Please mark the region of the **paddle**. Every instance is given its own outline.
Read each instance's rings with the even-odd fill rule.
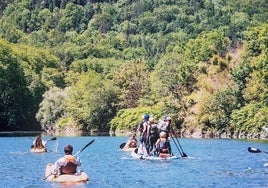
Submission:
[[[48,141],[47,139],[47,143],[49,141],[53,141],[58,139],[55,137],[50,138]]]
[[[94,139],[87,144],[79,151],[75,154],[73,155],[75,156],[82,152],[84,150],[96,140]]]
[[[140,157],[140,160],[145,160],[145,158],[142,154]],[[138,153],[138,148],[135,148],[134,151],[137,155]]]
[[[55,137],[53,137],[48,140],[45,142],[57,140],[57,138]],[[34,138],[28,137],[29,139],[34,140]]]
[[[75,154],[72,156],[75,156],[82,152],[84,150],[96,140],[94,139],[87,144],[79,151]],[[45,180],[50,176],[54,174],[52,172],[49,174],[44,178],[42,179]]]
[[[120,149],[123,149],[125,147],[126,143],[122,143],[121,145],[120,143]]]
[[[171,137],[177,148],[179,152],[182,157],[188,157],[186,153],[184,153],[184,152],[176,135],[174,130],[172,129],[171,129],[173,136],[174,134],[175,140],[171,134]],[[177,144],[175,141],[176,138]]]
[[[252,153],[261,153],[262,152],[268,154],[268,152],[260,150],[261,149],[250,147],[248,147],[248,151]]]
[[[171,137],[175,145],[181,156],[183,156],[183,155],[176,142],[175,141],[175,140],[172,135]]]
[[[180,156],[184,157],[188,157],[186,153],[184,153],[184,152],[177,137],[175,136],[176,141],[177,141],[179,146],[181,150],[183,155]]]

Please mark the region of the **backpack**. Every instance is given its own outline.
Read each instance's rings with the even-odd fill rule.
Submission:
[[[150,130],[150,134],[157,135],[158,135],[158,128],[156,124],[151,124]]]

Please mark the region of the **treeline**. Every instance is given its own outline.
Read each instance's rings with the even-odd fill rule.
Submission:
[[[222,134],[234,137],[251,136],[257,137],[268,121],[268,22],[268,8],[265,0],[228,0],[221,1],[205,0],[39,0],[9,0],[0,2],[0,127],[0,131],[15,130],[36,130],[40,129],[57,134],[63,134],[67,132],[98,131],[104,132],[135,129],[143,113],[153,114],[157,120],[166,114],[172,117],[175,128],[186,136],[198,131],[208,135]]]

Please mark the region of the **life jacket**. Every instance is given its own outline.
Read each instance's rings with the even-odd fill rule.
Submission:
[[[163,121],[160,121],[158,126],[159,132],[163,132],[162,131],[167,133],[168,135],[170,131],[170,124],[169,123],[162,120]]]
[[[137,146],[137,140],[135,139],[131,139],[129,145],[129,147],[134,148],[138,147]]]
[[[171,157],[171,154],[165,153],[160,153],[159,156],[161,158],[166,158]]]
[[[148,121],[144,121],[142,125],[143,129],[144,127],[144,123],[145,125],[146,123],[145,130],[143,130],[143,135],[141,136],[146,136],[148,128],[149,128],[148,125],[149,127],[149,122]]]
[[[167,139],[163,139],[159,138],[161,139],[159,145],[159,149],[160,153],[169,153],[170,148],[170,144],[168,140]]]
[[[150,129],[150,134],[157,135],[158,135],[158,129],[156,124],[151,124]]]
[[[72,174],[76,173],[77,164],[76,166],[75,162],[76,160],[74,156],[70,155],[65,155],[65,165],[61,167],[61,174]]]

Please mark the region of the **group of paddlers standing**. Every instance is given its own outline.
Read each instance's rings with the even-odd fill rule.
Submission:
[[[184,153],[176,136],[173,128],[171,123],[171,119],[169,116],[165,116],[156,123],[154,118],[148,114],[144,114],[142,117],[142,121],[139,125],[136,131],[131,136],[125,146],[125,147],[132,148],[138,148],[138,154],[147,155],[155,155],[159,156],[164,155],[164,156],[168,155],[171,156],[173,155],[170,142],[172,138],[176,146],[182,157],[186,157],[188,156]],[[136,137],[136,132],[138,132],[140,137],[138,141]]]

